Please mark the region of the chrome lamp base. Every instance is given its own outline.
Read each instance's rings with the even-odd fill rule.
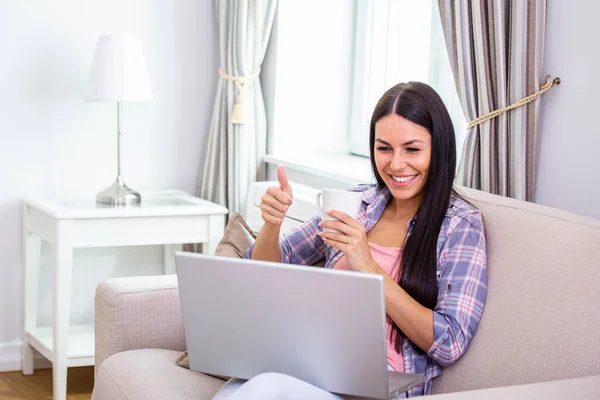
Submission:
[[[118,176],[116,181],[108,188],[98,193],[96,197],[96,203],[111,206],[128,206],[139,205],[141,202],[141,195],[137,192],[126,186],[121,176]]]
[[[122,106],[121,102],[117,102],[117,177],[113,185],[97,194],[96,199],[96,203],[100,205],[111,206],[133,206],[141,204],[141,195],[137,192],[126,186],[121,175],[121,139],[122,135],[121,128],[121,113]]]

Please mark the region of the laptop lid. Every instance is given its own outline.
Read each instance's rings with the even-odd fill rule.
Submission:
[[[175,254],[186,338],[191,369],[205,373],[247,379],[264,372],[277,372],[290,375],[331,392],[377,398],[388,398],[389,394],[385,332],[385,307],[382,277],[378,275],[205,255],[181,252]]]

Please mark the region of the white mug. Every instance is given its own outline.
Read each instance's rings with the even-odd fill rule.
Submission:
[[[363,193],[361,192],[353,192],[344,190],[324,189],[321,192],[317,193],[316,202],[318,211],[321,216],[323,221],[328,220],[338,220],[326,214],[325,215],[324,211],[334,210],[343,212],[357,220],[362,201]],[[338,232],[336,229],[324,229],[324,231],[334,232]]]

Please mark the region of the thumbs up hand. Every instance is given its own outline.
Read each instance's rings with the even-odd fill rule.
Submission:
[[[290,201],[293,201],[293,192],[288,180],[285,170],[283,166],[279,166],[278,169],[278,179],[280,186],[280,187],[284,192],[284,193],[288,195],[290,199]]]
[[[260,208],[262,212],[262,219],[268,224],[280,226],[289,208],[293,201],[293,192],[283,166],[279,166],[278,171],[278,175],[279,187],[275,186],[269,187],[261,199]]]

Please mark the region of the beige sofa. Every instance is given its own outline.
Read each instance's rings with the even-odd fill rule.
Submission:
[[[465,189],[458,190],[483,212],[486,223],[488,242],[488,299],[478,330],[466,355],[434,381],[433,389],[440,399],[517,399],[600,398],[600,222],[557,210]],[[180,367],[174,363],[185,347],[176,276],[160,276],[148,278],[123,278],[106,280],[98,286],[96,297],[96,378],[92,399],[96,400],[143,399],[210,399],[224,382]]]

